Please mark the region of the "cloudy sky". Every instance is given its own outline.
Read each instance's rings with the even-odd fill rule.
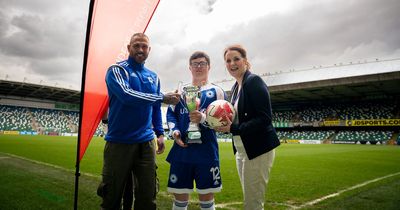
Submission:
[[[158,73],[161,79],[163,92],[174,89],[180,81],[189,82],[188,58],[193,51],[200,50],[207,52],[211,58],[210,82],[230,78],[224,67],[222,52],[227,45],[239,43],[246,47],[253,72],[260,74],[309,68],[313,66],[324,66],[353,61],[400,58],[400,0],[322,0],[316,1],[302,0],[162,0],[161,1],[146,31],[151,40],[152,50],[146,65]],[[62,1],[46,0],[0,0],[0,79],[4,79],[61,86],[74,89],[80,88],[84,41],[89,0],[66,0]]]

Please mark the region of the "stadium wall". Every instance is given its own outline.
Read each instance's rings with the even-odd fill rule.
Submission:
[[[53,101],[53,103],[47,102],[40,102],[36,100],[23,100],[8,98],[0,98],[0,105],[6,105],[23,107],[40,108],[51,109],[55,109],[55,105]]]

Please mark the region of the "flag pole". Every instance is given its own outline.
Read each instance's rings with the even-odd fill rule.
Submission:
[[[80,152],[81,134],[82,124],[83,108],[84,100],[85,86],[86,74],[87,62],[90,36],[93,11],[95,0],[90,0],[89,7],[89,11],[88,15],[86,32],[85,45],[83,62],[82,73],[81,89],[80,104],[79,122],[78,135],[77,145],[76,162],[75,183],[74,200],[74,210],[78,210],[78,188],[79,184],[80,168]]]

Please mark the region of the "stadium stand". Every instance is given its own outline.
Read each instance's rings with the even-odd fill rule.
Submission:
[[[400,135],[399,135],[397,139],[397,145],[400,145]],[[398,132],[400,133],[400,131]]]
[[[56,110],[39,108],[21,107],[5,105],[0,105],[0,131],[12,131],[31,132],[35,132],[46,135],[47,134],[60,135],[63,133],[77,133],[78,129],[79,117],[79,112],[75,111]],[[97,136],[104,136],[106,132],[106,126],[101,123],[97,128],[95,134]]]
[[[325,140],[327,139],[334,134],[334,131],[290,131],[292,132],[286,131],[278,131],[277,133],[279,138],[282,139],[287,139],[306,140]]]
[[[295,110],[287,111],[277,111],[273,113],[274,120],[281,122],[318,122],[326,120],[354,120],[387,119],[393,119],[398,108],[397,104],[378,101],[375,102],[358,103],[340,104],[321,105],[314,107],[300,107]]]
[[[8,131],[36,132],[40,134],[54,134],[61,135],[61,133],[77,133],[79,118],[79,113],[75,111],[56,110],[48,109],[23,107],[4,105],[0,105],[0,130]],[[369,104],[357,107],[353,104],[336,106],[334,110],[332,106],[316,108],[308,108],[304,110],[277,112],[273,113],[278,121],[289,123],[287,125],[296,121],[309,122],[322,121],[326,119],[332,119],[332,113],[338,113],[341,119],[379,119],[383,118],[390,119],[394,117],[395,105],[390,106],[386,104]],[[339,142],[345,142],[364,143],[369,142],[373,144],[378,142],[383,143],[391,139],[394,131],[365,131],[338,131],[332,143]],[[311,140],[327,140],[336,133],[332,130],[326,131],[303,131],[294,130],[290,131],[278,131],[278,136],[282,139]],[[106,132],[106,125],[101,123],[94,134],[97,136],[104,136]]]
[[[0,105],[0,131],[18,131],[26,133],[27,132],[35,132],[46,135],[47,134],[60,135],[63,133],[77,133],[78,129],[79,117],[79,112],[75,111],[56,110],[50,109],[35,108],[25,107],[21,107],[5,105]],[[106,131],[106,127],[104,124],[100,124],[96,130],[95,135],[98,136],[104,136]]]
[[[78,123],[78,112],[47,109],[38,108],[22,107],[4,105],[0,105],[0,130],[18,131],[31,132],[37,132],[41,134],[54,133],[73,133],[77,131],[76,127]]]
[[[22,107],[4,106],[0,106],[0,130],[21,130],[32,131],[31,118],[32,118],[27,108]]]
[[[260,75],[269,86],[273,110],[273,123],[281,140],[293,140],[298,143],[337,143],[400,144],[399,130],[400,124],[400,65],[400,59],[392,59],[390,60],[377,60],[373,62],[361,62],[344,65],[336,65],[324,68],[317,68]],[[56,87],[0,79],[0,134],[14,134],[77,135],[79,119],[80,91]],[[228,96],[233,80],[225,79],[216,83],[227,91]],[[105,136],[107,126],[101,123],[94,134],[98,136]],[[221,139],[230,139],[229,135],[219,134]],[[163,110],[163,122],[165,123],[165,106]],[[168,129],[166,123],[163,128]]]
[[[5,131],[35,132],[39,134],[43,134],[62,135],[62,133],[77,133],[79,118],[79,113],[76,111],[72,111],[25,107],[5,105],[0,105],[0,130]],[[340,119],[379,119],[383,118],[390,119],[395,117],[394,113],[396,110],[397,105],[379,104],[368,103],[367,105],[358,107],[354,104],[331,106],[311,107],[303,110],[275,112],[274,117],[281,122],[286,122],[277,125],[293,126],[293,122],[301,121],[302,122],[312,122],[335,118],[331,113],[337,113]],[[296,130],[286,131],[278,131],[278,136],[283,140],[316,140],[323,141],[335,136],[332,140],[333,143],[360,143],[364,144],[368,142],[372,144],[380,143],[384,143],[391,139],[393,131],[366,130],[358,131],[341,131],[337,130],[319,131]],[[100,123],[95,133],[96,136],[104,136],[106,133],[106,125]],[[399,142],[399,138],[395,140]]]
[[[293,105],[293,110],[276,111],[273,115],[275,123],[274,124],[278,131],[278,135],[284,143],[287,140],[318,140],[322,141],[331,140],[331,143],[358,143],[365,144],[367,143],[374,144],[378,143],[385,144],[391,139],[395,131],[389,127],[381,126],[381,125],[369,127],[363,130],[352,124],[357,123],[378,123],[394,121],[398,123],[398,102],[395,100],[367,100],[365,101],[349,101],[339,104],[321,103],[317,105],[306,105],[297,106]],[[328,130],[303,129],[306,128],[327,127],[332,129]],[[333,123],[333,126],[325,125],[328,122]],[[298,141],[288,141],[296,143]],[[286,130],[282,131],[283,127]],[[352,126],[354,127],[349,130]]]
[[[354,142],[354,143],[361,142],[359,143],[364,144],[368,142],[372,144],[381,143],[381,144],[391,139],[393,132],[391,131],[383,131],[364,130],[360,131],[340,131],[337,135],[333,141],[341,141]]]

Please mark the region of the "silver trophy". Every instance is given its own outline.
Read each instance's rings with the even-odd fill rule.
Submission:
[[[195,111],[197,108],[197,101],[199,100],[200,96],[200,87],[198,86],[185,86],[187,87],[183,87],[183,98],[186,104],[186,108],[187,108],[189,112]],[[187,144],[191,144],[195,143],[200,144],[202,143],[201,139],[201,135],[199,125],[196,123],[190,122],[189,125],[188,129],[186,133],[186,139],[185,143]]]

